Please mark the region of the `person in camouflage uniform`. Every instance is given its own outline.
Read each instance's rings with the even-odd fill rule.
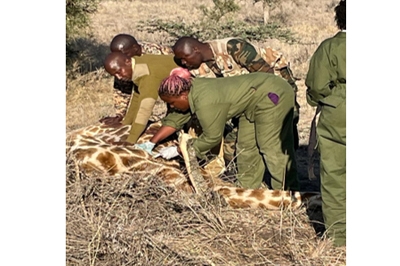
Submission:
[[[346,246],[346,0],[341,0],[335,8],[335,20],[340,31],[332,37],[325,40],[321,43],[311,58],[308,72],[305,83],[307,87],[307,102],[312,106],[318,106],[321,108],[320,115],[317,127],[318,147],[320,154],[320,167],[322,210],[328,236],[333,239],[336,246]]]
[[[111,40],[110,47],[111,52],[116,52],[120,51],[129,57],[139,57],[144,54],[165,55],[174,55],[171,47],[148,42],[139,42],[132,36],[128,34],[118,34]],[[101,119],[100,122],[107,124],[119,123],[125,115],[127,111],[134,85],[133,80],[121,80],[117,78],[114,78],[113,93],[113,99],[116,117],[112,117],[108,116]],[[151,116],[149,121],[157,121],[166,115],[167,108],[165,103],[159,99],[157,99]]]
[[[294,109],[293,130],[295,141],[293,142],[297,150],[299,142],[297,126],[299,118],[299,109],[300,105],[297,102],[296,97],[297,87],[295,83],[296,79],[293,75],[288,62],[281,53],[269,47],[261,48],[257,48],[250,43],[240,38],[228,38],[201,42],[195,38],[191,37],[180,37],[173,46],[175,57],[180,62],[182,66],[187,68],[196,77],[225,77],[246,74],[253,72],[261,72],[272,73],[285,79],[293,88],[295,93],[294,104]],[[233,129],[225,138],[224,151],[226,160],[230,161],[234,158],[236,135],[237,128],[236,127],[237,121],[234,120],[232,125]]]
[[[130,144],[135,144],[138,139],[143,132],[149,120],[152,121],[159,121],[166,115],[167,110],[157,117],[154,111],[156,102],[159,98],[158,93],[159,86],[164,78],[168,77],[170,73],[174,68],[178,67],[175,63],[172,55],[155,55],[147,54],[137,57],[129,57],[121,52],[111,52],[106,58],[104,64],[105,70],[119,80],[125,81],[132,81],[134,86],[134,93],[132,94],[128,110],[124,116],[122,121],[113,122],[107,121],[106,123],[111,126],[126,125],[132,125],[130,132],[126,142]]]

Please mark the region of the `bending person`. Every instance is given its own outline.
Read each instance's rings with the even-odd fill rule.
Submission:
[[[294,147],[293,128],[294,92],[290,85],[283,79],[272,74],[262,73],[252,73],[245,75],[215,79],[205,78],[186,79],[173,75],[165,79],[161,84],[159,91],[159,97],[177,111],[169,113],[162,121],[164,126],[151,138],[150,143],[154,145],[180,129],[190,118],[195,113],[204,132],[193,142],[197,157],[203,159],[209,150],[219,144],[222,138],[225,124],[229,119],[239,117],[238,136],[237,148],[238,152],[237,160],[238,172],[237,178],[240,186],[247,188],[260,188],[266,168],[265,161],[272,176],[272,189],[280,189],[299,190],[299,184],[297,174],[295,152]],[[151,154],[151,149],[146,150]],[[169,157],[161,154],[164,158]]]

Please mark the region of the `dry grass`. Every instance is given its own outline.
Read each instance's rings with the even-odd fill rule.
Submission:
[[[104,177],[95,179],[76,174],[71,168],[67,177],[67,265],[74,265],[345,265],[346,250],[334,248],[329,240],[320,240],[309,226],[307,212],[303,209],[296,211],[268,212],[260,210],[233,210],[223,205],[217,197],[211,203],[170,189],[161,184],[155,176],[148,177],[143,182],[143,176],[126,176],[117,179]]]
[[[79,173],[71,166],[67,166],[66,189],[67,221],[66,225],[67,265],[346,265],[346,250],[332,247],[330,241],[317,238],[309,220],[307,211],[267,212],[259,210],[232,210],[217,201],[211,203],[192,198],[165,187],[154,176],[145,182],[143,176],[125,176],[117,180],[107,177],[89,178]],[[87,60],[76,65],[80,72],[70,72],[67,77],[73,74],[75,78],[67,78],[66,131],[93,124],[102,116],[113,114],[112,97],[112,78],[102,69],[102,60],[108,52],[108,45],[113,36],[119,33],[130,33],[140,40],[167,44],[167,35],[159,33],[151,34],[138,31],[135,26],[139,20],[154,18],[183,20],[191,22],[199,18],[200,13],[194,6],[201,4],[212,4],[211,0],[198,1],[190,0],[163,0],[131,1],[125,0],[103,1],[99,4],[99,11],[92,16],[92,26],[85,36],[76,40],[76,47]],[[310,122],[314,111],[306,102],[304,81],[308,67],[308,61],[320,42],[336,32],[332,8],[336,2],[331,0],[289,1],[285,0],[280,7],[272,11],[271,19],[281,23],[296,34],[300,42],[292,45],[276,40],[267,40],[263,43],[283,52],[290,61],[295,75],[302,79],[296,83],[299,88],[298,97],[301,107],[299,127],[301,144],[307,146]],[[253,5],[251,0],[241,1],[237,20],[261,21],[262,17],[261,2]],[[319,186],[305,179],[307,185]]]

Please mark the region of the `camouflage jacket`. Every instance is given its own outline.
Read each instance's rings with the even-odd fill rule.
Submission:
[[[285,79],[293,88],[296,93],[298,89],[294,81],[299,80],[293,76],[289,63],[283,55],[282,53],[270,47],[256,47],[242,38],[229,38],[206,41],[210,46],[214,54],[214,61],[206,62],[202,64],[198,69],[191,70],[191,74],[197,77],[221,77],[234,76],[243,74],[247,74],[251,72],[267,72],[272,73]],[[298,112],[300,105],[296,102],[296,112]]]
[[[114,86],[113,94],[115,113],[117,115],[125,116],[130,101],[133,88],[135,86],[132,81],[128,82],[124,82],[115,78],[114,81]],[[170,55],[174,53],[171,47],[148,42],[139,42],[142,48],[142,54]],[[156,104],[156,109],[165,109],[164,106],[166,104],[159,99],[157,99]],[[151,119],[155,119],[153,116]]]

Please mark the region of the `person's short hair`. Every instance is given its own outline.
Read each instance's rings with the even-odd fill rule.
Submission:
[[[127,34],[117,34],[112,40],[110,44],[110,50],[113,52],[119,51],[123,52],[123,50],[133,46],[133,45],[138,44],[137,40],[131,35]]]

